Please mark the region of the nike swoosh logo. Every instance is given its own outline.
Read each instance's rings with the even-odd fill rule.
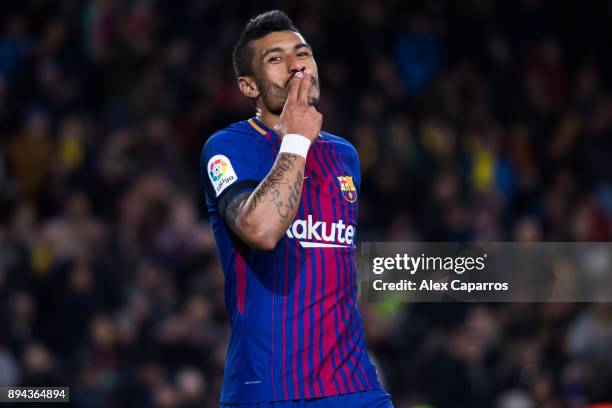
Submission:
[[[309,178],[309,176],[304,176],[303,179],[305,180]]]

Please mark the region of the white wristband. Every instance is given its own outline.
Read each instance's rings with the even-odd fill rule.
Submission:
[[[308,138],[298,134],[288,134],[283,137],[281,145],[278,153],[290,153],[299,155],[306,158],[311,142]]]

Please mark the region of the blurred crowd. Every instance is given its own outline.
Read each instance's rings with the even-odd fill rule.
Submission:
[[[433,1],[299,1],[139,0],[28,0],[0,3],[0,385],[70,385],[73,406],[201,407],[217,405],[229,330],[223,297],[223,278],[207,216],[199,176],[199,152],[212,132],[253,115],[251,104],[238,91],[232,69],[231,48],[247,19],[267,9],[280,8],[289,14],[313,46],[319,69],[325,130],[352,140],[360,154],[363,179],[360,200],[359,241],[610,241],[612,237],[612,96],[608,73],[612,71],[612,4],[604,0]],[[366,335],[374,359],[397,407],[580,407],[592,402],[612,400],[612,306],[605,304],[403,304],[362,302]]]

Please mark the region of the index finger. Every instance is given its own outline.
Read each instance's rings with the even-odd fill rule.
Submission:
[[[300,84],[303,77],[303,75],[301,72],[297,72],[290,80],[289,85],[289,90],[287,100],[287,102],[291,101],[294,102],[298,100],[298,96]]]

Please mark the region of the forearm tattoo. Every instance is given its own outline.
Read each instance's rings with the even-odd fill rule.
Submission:
[[[244,205],[248,206],[246,209],[247,213],[254,211],[259,205],[267,201],[272,202],[279,216],[279,222],[284,224],[293,214],[294,210],[299,204],[303,182],[303,170],[299,169],[294,179],[291,180],[287,174],[295,169],[295,162],[299,156],[294,154],[285,153],[281,153],[278,157],[269,174],[255,190],[252,195],[247,192],[240,194],[227,206],[225,218],[228,224],[234,229],[237,217]],[[289,189],[289,194],[285,200],[281,194],[281,188],[286,185]]]
[[[279,222],[285,222],[292,213],[299,200],[303,182],[303,170],[299,170],[294,180],[290,180],[287,176],[287,172],[293,171],[295,167],[295,162],[299,156],[294,154],[282,153],[278,157],[268,176],[255,191],[255,194],[249,205],[249,211],[253,211],[258,205],[266,201],[272,201],[280,217]],[[281,189],[283,185],[287,185],[290,190],[289,198],[285,201],[281,195]]]

